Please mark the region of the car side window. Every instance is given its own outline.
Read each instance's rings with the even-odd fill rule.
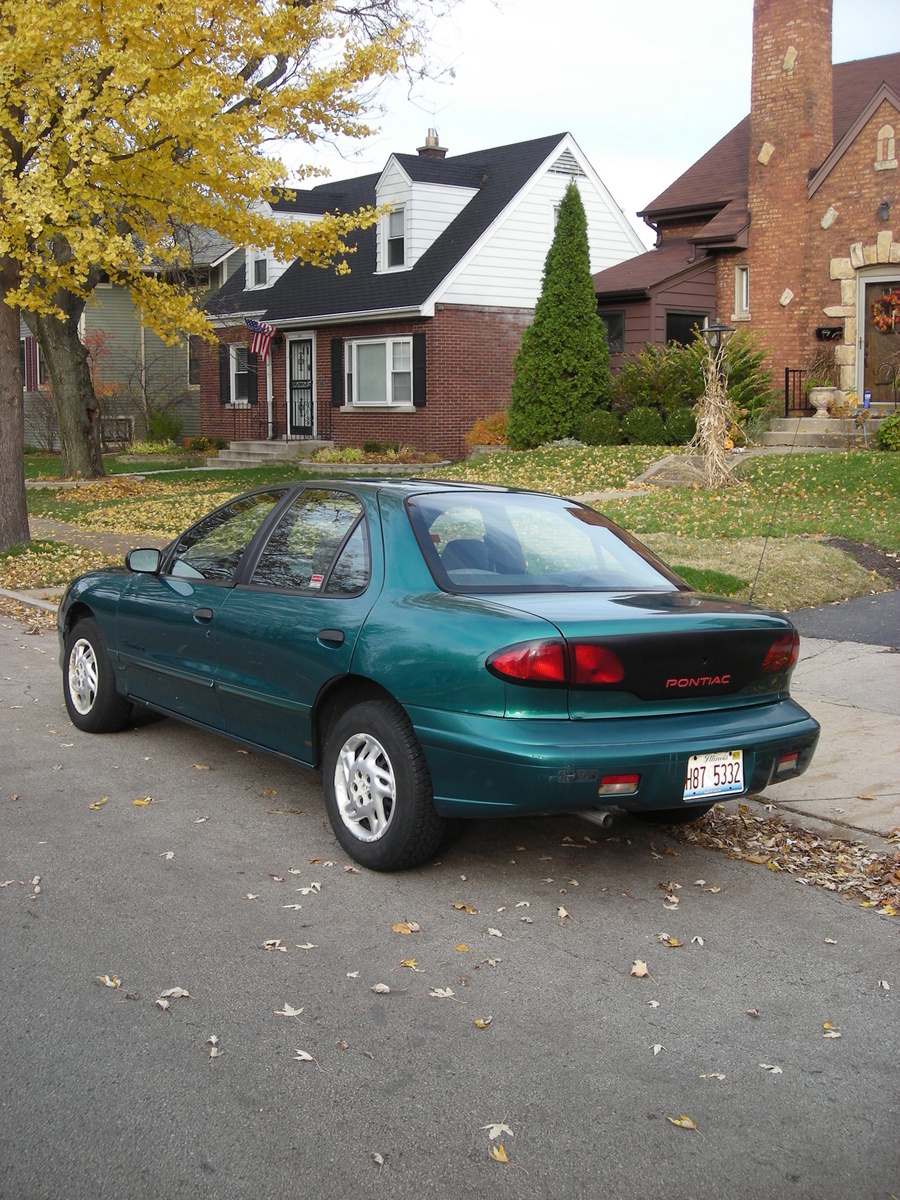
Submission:
[[[358,593],[367,585],[369,573],[368,542],[362,505],[358,498],[348,493],[323,489],[310,489],[303,492],[277,524],[261,553],[251,580],[252,585],[334,594]]]
[[[168,566],[170,575],[227,583],[231,583],[241,558],[249,543],[275,505],[283,498],[284,489],[241,497],[204,517],[180,538]]]

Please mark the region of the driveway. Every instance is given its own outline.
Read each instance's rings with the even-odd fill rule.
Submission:
[[[434,865],[401,875],[380,875],[354,869],[330,834],[315,775],[168,720],[145,716],[119,736],[89,737],[71,728],[62,703],[55,637],[0,618],[0,830],[0,948],[4,1034],[0,1044],[0,1196],[5,1200],[186,1196],[214,1200],[323,1197],[758,1198],[875,1198],[900,1194],[897,923],[850,899],[627,821],[606,833],[573,817],[471,825]]]

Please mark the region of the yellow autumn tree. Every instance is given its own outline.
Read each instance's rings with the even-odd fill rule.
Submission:
[[[85,348],[78,338],[79,319],[97,283],[106,278],[126,286],[147,323],[165,339],[210,331],[188,288],[178,285],[179,268],[189,267],[182,231],[193,226],[208,227],[236,244],[272,247],[276,256],[326,266],[343,260],[345,234],[376,219],[371,210],[301,223],[269,219],[255,200],[275,197],[288,175],[285,166],[266,149],[279,140],[311,145],[322,137],[365,137],[372,88],[399,69],[418,66],[423,22],[436,8],[423,0],[17,0],[1,0],[0,22],[0,550],[28,539],[22,460],[24,428],[19,347],[19,312],[43,345],[57,410],[65,475],[102,475],[97,411]]]

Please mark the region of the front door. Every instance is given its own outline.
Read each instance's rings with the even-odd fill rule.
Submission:
[[[314,434],[313,373],[313,339],[309,337],[293,338],[289,343],[288,413],[288,436],[310,436]]]
[[[868,283],[865,290],[865,324],[864,389],[871,392],[872,401],[896,402],[900,388],[900,280],[886,282]]]

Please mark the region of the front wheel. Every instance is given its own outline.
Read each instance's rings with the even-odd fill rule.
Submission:
[[[91,733],[115,732],[122,729],[129,718],[132,705],[116,692],[114,673],[108,655],[105,640],[94,618],[84,618],[78,621],[66,637],[63,688],[65,704],[72,723],[80,730]]]
[[[374,700],[355,705],[338,718],[328,735],[323,758],[323,785],[328,816],[338,841],[353,860],[370,869],[388,871],[418,866],[435,855],[447,831],[447,824],[434,809],[430,775],[423,753],[406,713],[400,706],[389,700]]]
[[[672,809],[650,810],[629,810],[630,815],[647,823],[658,825],[682,825],[691,823],[700,819],[712,809],[713,805],[695,805]]]

